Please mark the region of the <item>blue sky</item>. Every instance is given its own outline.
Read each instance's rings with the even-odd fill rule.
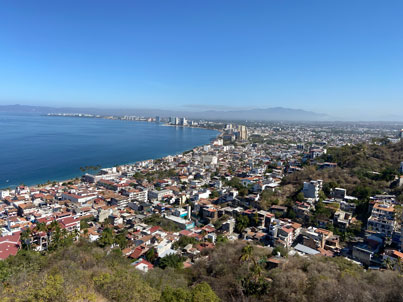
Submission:
[[[134,1],[72,1],[14,1],[0,1],[0,104],[19,104],[62,106],[183,109],[188,110],[273,107],[278,106],[310,110],[339,116],[371,118],[393,114],[403,116],[403,1],[342,0],[292,1],[265,0],[259,1],[194,1],[188,0]]]

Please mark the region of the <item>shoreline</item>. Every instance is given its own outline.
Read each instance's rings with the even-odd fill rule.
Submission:
[[[175,125],[171,125],[164,123],[157,123],[163,126],[173,126],[183,128],[188,128],[208,130],[217,132],[215,136],[209,140],[210,142],[201,144],[195,146],[190,149],[186,149],[175,153],[171,153],[163,156],[158,156],[154,158],[149,158],[145,159],[121,163],[117,165],[109,166],[101,166],[100,169],[106,169],[115,168],[128,165],[134,165],[140,162],[153,160],[153,161],[157,160],[162,159],[169,156],[176,156],[182,154],[186,152],[195,150],[197,148],[202,147],[209,144],[213,140],[217,139],[221,134],[222,136],[222,131],[217,130],[203,127],[185,126]],[[73,176],[61,179],[47,179],[47,181],[42,183],[38,182],[32,183],[31,182],[25,183],[22,180],[20,184],[12,184],[5,186],[0,187],[0,190],[14,189],[20,185],[24,184],[25,186],[37,188],[43,188],[56,183],[60,185],[63,183],[80,180],[83,175],[89,172],[81,172]],[[149,123],[151,122],[136,120],[128,120],[126,121],[139,122],[145,122]],[[98,173],[99,169],[95,172]],[[75,117],[73,116],[67,116],[70,117]]]
[[[213,130],[218,132],[222,135],[222,131],[212,128],[205,127],[196,125],[178,125],[170,124],[169,122],[165,122],[149,121],[148,118],[140,117],[138,118],[140,119],[126,119],[121,117],[123,116],[106,116],[86,114],[55,114],[50,113],[46,114],[40,114],[40,116],[47,117],[57,117],[87,119],[95,119],[112,120],[121,121],[134,122],[138,122],[153,123],[158,125],[176,127],[184,128],[199,129]]]

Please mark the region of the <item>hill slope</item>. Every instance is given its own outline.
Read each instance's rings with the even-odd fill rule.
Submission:
[[[45,302],[80,301],[105,302],[109,301],[124,302],[131,301],[146,302],[150,301],[218,302],[217,294],[222,301],[289,301],[338,302],[353,301],[357,302],[394,301],[401,301],[403,297],[402,288],[403,280],[398,273],[390,271],[366,272],[358,266],[342,258],[315,257],[311,258],[292,257],[288,260],[284,257],[285,265],[281,268],[267,270],[266,265],[267,249],[256,246],[245,247],[245,243],[222,244],[208,253],[208,257],[188,269],[163,269],[156,268],[145,274],[141,274],[130,266],[130,262],[118,250],[106,251],[86,242],[82,241],[77,244],[66,246],[46,255],[42,255],[31,251],[22,251],[16,256],[0,262],[0,301],[41,301]]]

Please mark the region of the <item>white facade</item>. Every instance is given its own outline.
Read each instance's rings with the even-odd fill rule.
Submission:
[[[207,155],[206,155],[202,157],[203,162],[210,165],[216,165],[218,163],[218,159],[217,156]]]
[[[322,188],[322,180],[318,180],[316,181],[304,182],[303,189],[303,193],[305,198],[311,198],[316,200],[314,201],[318,201],[319,199],[319,193]]]
[[[368,219],[367,226],[368,229],[381,233],[387,236],[392,236],[396,225],[395,217],[395,213],[393,205],[391,205],[384,203],[376,203],[372,210],[371,215]]]
[[[148,191],[148,199],[151,200],[160,200],[164,197],[168,195],[172,195],[172,191],[170,190],[163,190],[157,191],[159,190]]]
[[[0,190],[0,199],[4,199],[6,197],[10,196],[10,191],[8,190]]]

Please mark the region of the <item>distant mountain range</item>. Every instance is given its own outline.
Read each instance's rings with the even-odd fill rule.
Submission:
[[[190,111],[181,111],[154,109],[114,109],[92,108],[80,108],[66,107],[62,108],[39,106],[17,105],[4,105],[0,106],[0,112],[12,112],[35,113],[43,114],[52,113],[81,113],[105,115],[125,115],[148,116],[159,116],[164,117],[175,116],[186,117],[192,119],[223,120],[239,120],[262,121],[330,121],[336,119],[327,115],[303,110],[278,107],[262,109],[224,110]]]

